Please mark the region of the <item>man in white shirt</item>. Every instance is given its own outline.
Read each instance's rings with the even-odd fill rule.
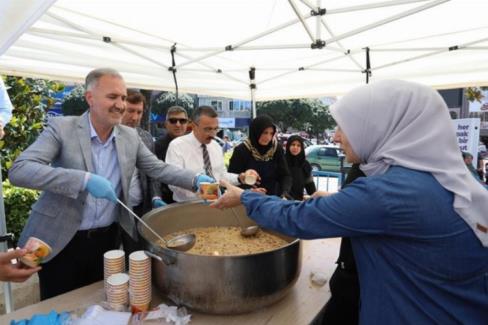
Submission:
[[[206,106],[197,108],[193,116],[193,131],[187,135],[181,136],[175,139],[170,143],[166,156],[166,163],[178,166],[199,173],[206,174],[219,181],[223,179],[235,184],[244,182],[245,173],[238,174],[228,173],[225,167],[223,158],[222,149],[218,143],[213,139],[219,130],[218,123],[218,115],[212,107]],[[190,200],[198,198],[198,194],[175,186],[169,186],[173,193],[173,199],[177,202]],[[204,155],[207,150],[208,161],[206,165]]]

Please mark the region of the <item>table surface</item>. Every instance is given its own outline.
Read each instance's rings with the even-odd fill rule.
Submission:
[[[191,324],[210,324],[214,325],[225,324],[229,325],[248,324],[281,324],[309,324],[322,308],[330,297],[330,292],[328,282],[323,286],[314,285],[310,280],[311,272],[321,272],[329,279],[335,268],[335,262],[339,251],[340,239],[336,238],[329,239],[310,240],[303,240],[302,269],[297,283],[283,299],[272,305],[249,313],[238,315],[212,315],[189,311],[192,315]],[[54,309],[59,312],[64,311],[71,311],[81,315],[87,307],[104,301],[103,280],[90,285],[38,303],[23,308],[6,315],[0,316],[0,324],[9,324],[10,320],[30,319],[33,314],[46,313]],[[164,300],[154,289],[152,306],[156,306]]]

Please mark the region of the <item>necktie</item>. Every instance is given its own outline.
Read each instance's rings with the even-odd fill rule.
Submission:
[[[202,144],[201,147],[202,147],[204,166],[205,172],[207,176],[213,177],[212,168],[208,152],[207,148],[205,144]]]

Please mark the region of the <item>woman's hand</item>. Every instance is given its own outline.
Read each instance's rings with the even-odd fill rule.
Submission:
[[[209,205],[213,207],[221,209],[234,207],[240,205],[240,199],[241,195],[244,191],[244,190],[231,184],[225,180],[221,180],[220,185],[226,188],[226,192],[216,201]]]
[[[28,268],[24,267],[19,261],[17,264],[12,264],[10,260],[20,258],[26,254],[28,250],[22,249],[17,249],[12,251],[4,252],[0,252],[0,281],[22,282],[26,280],[33,274],[39,271],[42,267]]]
[[[311,198],[315,198],[319,197],[328,196],[333,194],[335,193],[324,191],[318,191],[314,192],[311,196]]]

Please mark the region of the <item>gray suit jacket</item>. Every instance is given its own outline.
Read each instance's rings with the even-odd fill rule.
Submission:
[[[48,243],[52,247],[53,251],[48,260],[57,255],[68,243],[79,229],[82,219],[82,212],[88,192],[83,190],[85,173],[94,171],[91,157],[90,130],[87,112],[80,117],[57,117],[50,119],[49,124],[33,144],[26,149],[16,160],[9,172],[9,177],[12,184],[18,186],[36,189],[43,191],[38,201],[34,204],[29,218],[19,240],[20,247],[24,245],[30,236],[38,237]],[[121,125],[114,127],[117,131],[115,141],[121,177],[122,193],[122,200],[127,203],[129,185],[133,172],[136,167],[152,178],[156,179],[161,182],[168,183],[188,189],[192,188],[195,173],[162,162],[143,144],[135,129]],[[122,227],[130,234],[136,234],[133,217],[119,207],[119,221]]]

